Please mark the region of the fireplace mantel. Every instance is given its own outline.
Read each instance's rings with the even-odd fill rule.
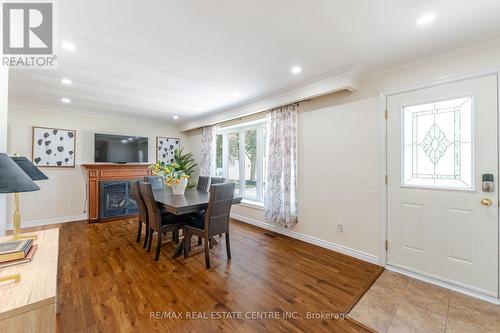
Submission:
[[[106,180],[128,180],[141,179],[145,176],[150,175],[149,164],[139,163],[116,164],[112,163],[88,163],[81,166],[86,169],[86,173],[88,194],[88,203],[87,207],[89,223],[100,222],[99,212],[100,212],[99,202],[100,194],[100,189],[99,182]]]

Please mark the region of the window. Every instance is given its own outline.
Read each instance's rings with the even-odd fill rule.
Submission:
[[[241,170],[240,165],[240,161],[244,160],[240,158],[240,132],[233,132],[228,134],[228,154],[227,171],[225,174],[228,181],[236,183],[235,188],[235,193],[240,193],[240,172]]]
[[[473,169],[472,163],[473,159],[472,124],[472,96],[459,98],[431,103],[403,107],[403,185],[415,186],[426,186],[443,188],[472,189]]]
[[[223,141],[223,136],[219,133],[216,137],[216,176],[220,176],[219,177],[223,176],[223,161],[222,157]]]
[[[223,176],[235,184],[235,193],[249,200],[262,202],[263,200],[265,169],[264,165],[265,147],[265,122],[261,120],[233,127],[219,129],[217,134],[216,149],[216,160],[217,176]]]

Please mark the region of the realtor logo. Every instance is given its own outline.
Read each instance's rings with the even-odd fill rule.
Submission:
[[[41,1],[32,3],[20,2],[5,2],[2,5],[3,54],[2,65],[6,65],[11,67],[32,68],[54,68],[55,62],[57,58],[54,54],[54,5],[52,1]]]

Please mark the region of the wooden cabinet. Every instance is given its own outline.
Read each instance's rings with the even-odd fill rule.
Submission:
[[[128,180],[141,179],[145,176],[150,175],[150,171],[148,168],[148,164],[119,164],[97,163],[91,164],[83,164],[83,167],[87,170],[86,174],[88,187],[88,204],[87,208],[88,214],[88,219],[89,223],[100,221],[99,216],[100,206],[99,208],[100,195],[99,182],[105,180]]]

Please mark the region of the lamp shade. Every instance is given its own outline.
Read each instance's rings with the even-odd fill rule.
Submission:
[[[13,156],[15,157],[11,157],[14,162],[34,181],[45,180],[49,178],[43,173],[30,161],[25,157],[17,156]]]
[[[36,183],[13,161],[11,157],[4,153],[0,153],[0,193],[15,193],[32,191],[36,191],[40,189]]]

